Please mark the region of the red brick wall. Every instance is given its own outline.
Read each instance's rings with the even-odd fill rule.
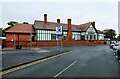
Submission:
[[[83,45],[99,45],[104,44],[104,41],[63,41],[62,44],[64,46],[70,46]],[[39,47],[43,47],[56,46],[57,44],[57,42],[55,41],[51,42],[47,42],[43,41],[44,42],[35,42],[32,44],[38,46]],[[62,42],[59,42],[59,46],[61,43]],[[35,43],[36,43],[37,44],[35,44]]]
[[[15,42],[11,40],[13,39],[17,40],[16,41],[16,45],[18,45],[18,36],[19,38],[19,45],[27,46],[29,44],[30,40],[30,34],[18,34],[20,35],[16,34],[15,35],[13,34],[6,34],[6,46],[9,47],[13,47],[15,44],[13,43]],[[35,35],[34,34],[34,36],[35,36]]]
[[[18,37],[19,37],[19,41],[30,41],[30,34],[18,34],[20,35],[16,34],[15,35],[13,34],[6,34],[6,41],[11,41],[12,39],[16,39],[14,40],[18,41]]]
[[[14,46],[18,45],[18,42],[15,43],[10,41],[6,41],[6,46],[9,47],[14,47]],[[29,42],[25,41],[27,42],[19,42],[19,45],[21,45],[26,47],[31,43]]]
[[[97,45],[104,44],[104,41],[99,41],[101,40],[97,41],[92,41],[94,40],[88,41],[83,41],[85,40],[77,41],[72,40],[70,41],[63,41],[63,44],[61,45],[65,46],[69,46],[82,45]],[[29,48],[30,44],[30,34],[19,34],[19,45],[26,46],[28,46]],[[57,42],[55,41],[40,41],[38,42],[32,42],[32,46],[42,47],[46,47],[55,46],[57,45]],[[9,47],[15,47],[13,46],[18,45],[18,41],[17,43],[18,39],[18,34],[15,35],[16,39],[16,41],[15,45],[13,41],[10,41],[14,38],[14,34],[6,34],[6,46]],[[62,42],[59,42],[59,46],[61,43]]]
[[[84,45],[103,45],[104,43],[104,41],[84,41],[80,40],[82,41],[63,41],[62,44],[64,46],[71,46]],[[57,42],[55,41],[42,41],[40,42],[32,42],[32,46],[37,47],[45,47],[56,46],[57,44]],[[23,46],[25,46],[29,47],[30,46],[30,42],[20,42],[19,44]],[[7,47],[13,47],[14,46],[14,42],[5,42],[7,43]],[[59,42],[59,45],[61,45],[61,42]]]
[[[14,47],[14,42],[10,42],[6,41],[6,47]]]

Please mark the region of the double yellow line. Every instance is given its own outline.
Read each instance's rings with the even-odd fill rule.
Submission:
[[[72,51],[68,51],[68,52],[61,53],[47,58],[36,60],[38,61],[30,62],[30,63],[19,66],[13,68],[3,71],[0,72],[0,76],[13,72],[17,70],[18,70],[31,66],[36,64],[39,63],[52,59],[63,55],[71,52]]]

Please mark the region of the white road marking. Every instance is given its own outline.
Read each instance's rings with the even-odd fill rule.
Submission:
[[[49,52],[51,51],[43,50],[39,50],[41,51],[37,51],[37,53],[44,53]]]
[[[55,77],[57,77],[69,68],[77,62],[77,60],[76,60],[64,69],[54,76]]]

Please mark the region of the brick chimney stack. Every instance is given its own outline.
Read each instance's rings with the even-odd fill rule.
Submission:
[[[71,41],[72,39],[72,30],[71,27],[72,29],[71,25],[72,27],[71,23],[71,19],[66,20],[68,21],[68,41]]]
[[[57,23],[59,26],[60,23],[60,19],[57,19]]]
[[[47,24],[47,14],[44,14],[44,24]]]
[[[68,30],[71,30],[71,19],[68,19]]]

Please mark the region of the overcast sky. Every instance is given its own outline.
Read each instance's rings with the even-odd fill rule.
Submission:
[[[106,29],[114,29],[118,34],[118,0],[88,0],[80,1],[77,0],[73,2],[73,0],[67,0],[64,2],[63,2],[64,0],[57,1],[55,0],[51,0],[53,1],[47,0],[41,1],[35,0],[34,2],[31,0],[27,1],[29,0],[20,0],[16,2],[15,0],[7,1],[9,0],[3,0],[5,1],[1,1],[0,6],[0,15],[3,15],[1,16],[0,17],[0,22],[1,20],[0,26],[5,27],[9,26],[6,24],[10,21],[24,22],[28,22],[32,24],[34,23],[34,20],[43,20],[43,15],[46,13],[48,16],[48,21],[55,22],[58,18],[60,19],[62,23],[67,23],[67,19],[70,18],[72,19],[72,24],[80,24],[88,22],[95,21],[96,23],[96,28],[101,30]]]

